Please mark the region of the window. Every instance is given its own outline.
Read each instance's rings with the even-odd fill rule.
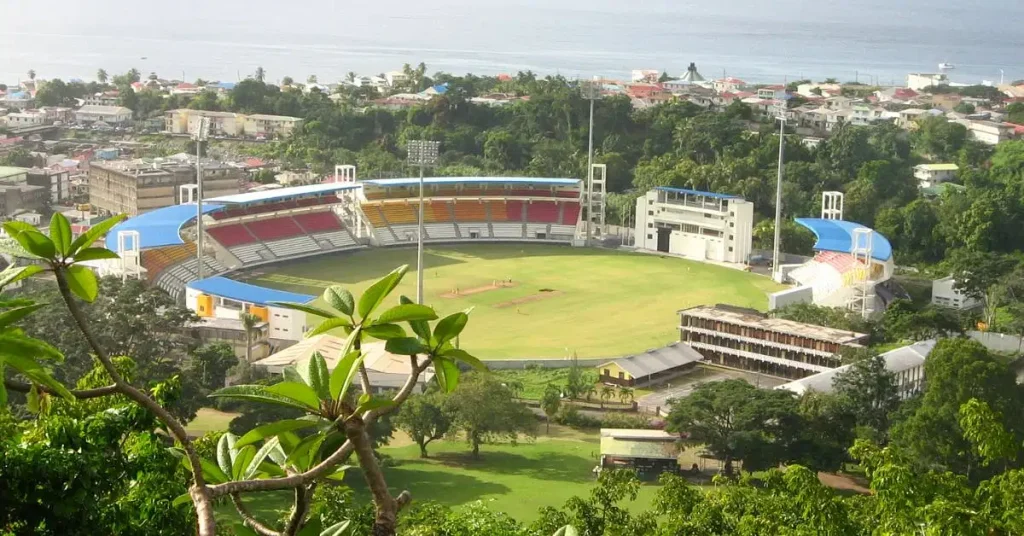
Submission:
[[[648,215],[651,216],[655,215],[653,210],[652,211],[648,211]]]
[[[734,250],[734,249],[731,245],[728,249],[729,252],[733,252]]]
[[[647,237],[648,240],[653,239],[653,235],[652,234],[648,234]]]
[[[730,228],[733,228],[734,226],[734,222],[730,222],[729,224]]]
[[[610,369],[604,369],[603,371],[603,375],[606,376],[610,376]]]
[[[618,372],[618,379],[622,380],[623,378],[624,380],[624,373],[622,372]]]

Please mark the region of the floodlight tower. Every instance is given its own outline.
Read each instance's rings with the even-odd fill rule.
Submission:
[[[783,99],[778,99],[774,107],[776,116],[780,123],[779,137],[780,136],[777,179],[776,198],[776,207],[774,237],[773,270],[773,279],[777,282],[781,282],[782,276],[780,257],[781,231],[782,219],[782,188],[784,149],[786,114],[786,101]]]
[[[863,276],[860,278],[861,290],[860,302],[862,318],[867,319],[872,311],[869,307],[873,307],[874,297],[872,292],[871,277],[873,254],[873,241],[874,231],[865,227],[858,227],[853,230],[852,235],[852,249],[851,253],[856,260],[863,264]]]
[[[843,192],[835,191],[826,191],[822,193],[821,219],[843,220],[844,196]]]
[[[592,196],[594,180],[594,165],[593,160],[594,152],[593,147],[594,125],[594,115],[595,101],[601,98],[601,87],[597,80],[581,83],[581,90],[583,97],[589,100],[589,123],[588,146],[588,174],[586,186],[586,204],[587,216],[585,226],[585,245],[591,245],[591,223],[593,207]]]
[[[424,298],[424,263],[423,259],[424,255],[424,179],[425,169],[430,166],[435,166],[438,162],[440,142],[425,140],[410,140],[407,144],[408,160],[410,164],[419,166],[419,198],[417,242],[417,303],[423,304]]]
[[[197,235],[196,239],[197,253],[197,276],[200,280],[204,278],[203,249],[203,207],[202,202],[203,196],[202,179],[203,181],[202,169],[201,154],[202,143],[206,141],[208,137],[210,127],[210,123],[208,117],[199,117],[191,138],[196,142],[196,167],[197,187],[196,192],[197,214]]]

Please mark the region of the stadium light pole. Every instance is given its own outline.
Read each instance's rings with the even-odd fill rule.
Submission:
[[[205,117],[200,117],[193,134],[193,139],[196,143],[196,171],[197,187],[196,191],[197,211],[197,235],[196,239],[197,251],[197,276],[200,280],[204,278],[203,251],[203,209],[202,200],[203,196],[201,151],[202,143],[207,140],[210,126],[209,118]]]
[[[780,122],[779,137],[780,135],[776,196],[776,207],[774,237],[773,270],[773,279],[777,282],[781,282],[780,255],[781,230],[782,220],[782,188],[784,148],[784,139],[786,118],[785,116],[786,104],[784,99],[780,99],[776,104],[776,117]]]
[[[439,155],[439,142],[426,140],[410,140],[407,144],[408,162],[419,167],[419,198],[417,240],[417,303],[424,304],[424,244],[423,240],[424,234],[424,176],[426,167],[436,165]]]
[[[594,127],[594,117],[595,101],[600,98],[600,88],[596,81],[589,81],[583,83],[581,87],[583,95],[589,102],[589,123],[588,146],[588,162],[586,192],[587,197],[586,201],[587,215],[585,226],[585,244],[589,246],[591,243],[591,221],[593,206],[592,202],[593,196],[593,169],[594,151],[593,147]]]

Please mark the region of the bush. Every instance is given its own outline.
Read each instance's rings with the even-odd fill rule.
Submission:
[[[567,426],[580,429],[595,428],[599,428],[602,424],[601,420],[589,416],[580,412],[575,406],[569,405],[563,405],[554,419],[556,423]]]
[[[647,417],[639,414],[619,413],[608,413],[603,416],[600,421],[602,428],[647,429],[655,429],[652,425],[651,420]]]

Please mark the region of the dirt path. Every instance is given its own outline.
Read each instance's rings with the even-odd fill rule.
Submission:
[[[441,297],[449,299],[462,297],[482,293],[505,288],[511,288],[517,286],[516,283],[505,281],[501,281],[493,284],[466,289],[455,289],[451,292],[441,294]]]
[[[496,308],[505,308],[533,302],[556,296],[563,293],[560,291],[551,291],[549,292],[543,292],[503,302],[498,303],[493,306]]]

